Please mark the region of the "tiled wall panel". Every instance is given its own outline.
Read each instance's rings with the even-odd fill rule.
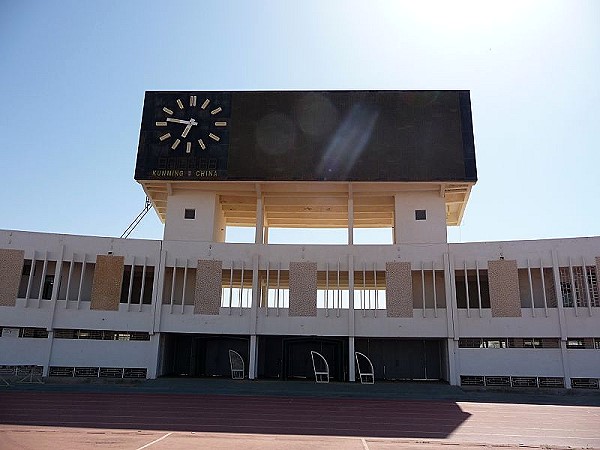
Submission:
[[[0,249],[0,306],[15,306],[18,293],[19,285],[23,269],[24,259],[24,251],[11,249]]]
[[[317,264],[314,262],[290,262],[289,275],[289,316],[317,316]]]
[[[97,310],[118,311],[121,294],[124,266],[124,257],[112,255],[97,255],[92,286],[90,309]]]
[[[408,262],[388,262],[386,265],[386,295],[387,317],[413,317],[412,283],[411,264]]]
[[[222,267],[222,261],[206,260],[198,260],[198,264],[196,272],[196,284],[194,302],[194,314],[215,315],[219,315],[221,301]]]
[[[491,311],[493,317],[521,317],[521,308],[517,262],[514,260],[495,260],[493,261],[488,261],[488,273]]]

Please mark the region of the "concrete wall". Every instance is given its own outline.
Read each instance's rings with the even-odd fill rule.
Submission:
[[[14,306],[0,306],[0,327],[26,327],[140,331],[154,333],[152,343],[121,342],[102,347],[106,342],[70,342],[48,339],[0,338],[0,364],[78,365],[115,365],[121,367],[141,366],[156,370],[158,333],[195,333],[261,335],[320,335],[356,337],[439,338],[448,340],[450,379],[456,382],[458,375],[520,375],[557,376],[556,359],[560,362],[565,377],[600,377],[600,350],[565,350],[564,343],[568,337],[600,338],[600,307],[566,308],[560,300],[558,308],[544,308],[536,297],[535,308],[521,307],[520,317],[494,317],[490,308],[465,310],[457,308],[454,284],[454,272],[465,267],[486,270],[489,262],[503,258],[516,261],[518,269],[543,267],[556,273],[559,266],[574,264],[594,265],[600,252],[600,238],[459,244],[429,244],[424,246],[408,244],[359,246],[230,244],[191,240],[143,241],[7,231],[0,231],[0,248],[23,250],[25,259],[46,258],[48,268],[64,280],[69,271],[63,264],[83,260],[92,265],[98,254],[123,256],[125,264],[147,264],[155,267],[152,304],[136,305],[119,304],[118,311],[91,311],[89,301],[60,300],[58,284],[50,300],[34,298],[16,298]],[[413,308],[412,317],[387,317],[385,309],[362,311],[351,308],[329,309],[318,308],[315,317],[290,317],[288,308],[266,308],[256,306],[259,291],[255,291],[255,302],[248,308],[219,308],[217,315],[194,314],[194,306],[188,302],[187,306],[162,304],[166,272],[176,264],[179,268],[177,283],[182,283],[184,265],[194,271],[199,260],[223,261],[223,269],[244,267],[250,271],[280,268],[287,271],[291,262],[315,262],[319,271],[357,271],[364,267],[384,273],[388,262],[407,262],[419,277],[421,268],[444,275],[445,307]],[[559,337],[563,343],[563,349],[453,349],[460,337]],[[127,363],[128,355],[134,353],[134,364]],[[110,356],[102,355],[102,349],[110,349]],[[380,280],[380,289],[385,289],[385,280]],[[538,297],[543,290],[539,289],[533,295]]]
[[[212,242],[219,238],[224,231],[220,231],[222,227],[222,220],[218,212],[219,208],[218,201],[218,197],[215,193],[198,191],[192,192],[188,192],[182,191],[169,196],[167,205],[167,214],[164,231],[164,240],[198,241]],[[185,209],[195,209],[195,219],[184,219]]]
[[[424,192],[408,192],[395,195],[395,243],[399,244],[410,243],[442,243],[447,241],[446,214],[445,201],[438,191],[426,191]],[[426,220],[416,220],[415,215],[415,210],[426,210]]]

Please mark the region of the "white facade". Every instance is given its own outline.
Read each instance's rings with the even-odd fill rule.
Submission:
[[[600,376],[600,305],[598,296],[597,271],[600,237],[586,238],[459,244],[445,244],[445,231],[432,226],[425,234],[415,228],[403,243],[388,245],[305,245],[231,244],[214,241],[216,213],[208,220],[216,209],[210,195],[172,203],[176,212],[192,205],[207,212],[193,230],[183,222],[166,228],[165,236],[182,238],[161,241],[131,240],[8,231],[0,231],[0,248],[24,250],[25,263],[38,267],[33,278],[24,274],[15,306],[0,306],[0,366],[29,365],[41,366],[45,375],[62,374],[66,369],[80,375],[112,372],[107,369],[145,369],[148,379],[165,374],[165,349],[160,336],[174,334],[245,336],[249,344],[247,373],[250,378],[259,377],[260,336],[333,337],[344,338],[350,355],[356,341],[383,338],[413,341],[434,340],[442,346],[439,377],[453,384],[538,384],[552,386],[596,385]],[[145,296],[125,269],[123,295],[117,312],[90,309],[90,293],[96,256],[110,254],[123,256],[125,268],[133,265],[150,279],[152,293],[146,304],[138,299]],[[329,270],[328,289],[319,288],[316,317],[290,317],[285,299],[289,292],[280,284],[280,303],[275,304],[277,274],[287,272],[290,262],[315,261],[319,272]],[[519,270],[521,317],[494,317],[480,285],[487,274],[489,260],[515,260]],[[219,315],[194,314],[194,287],[198,260],[222,261],[224,277]],[[386,262],[409,262],[412,273],[413,317],[388,317],[385,304]],[[461,277],[466,269],[479,277],[480,286],[470,303],[460,299]],[[244,266],[246,285],[228,284],[227,275],[232,266],[237,273]],[[354,358],[345,356],[344,379],[355,379]],[[44,293],[42,279],[50,275],[61,282],[52,284],[50,294]],[[396,201],[396,209],[417,209],[415,201]],[[105,331],[108,338],[88,338],[85,330]],[[554,292],[540,288],[542,269]],[[25,337],[33,329],[47,330],[47,337]],[[588,272],[582,284],[575,279],[583,266]],[[568,285],[576,287],[574,301],[569,305]],[[376,287],[364,281],[376,270]],[[265,275],[269,272],[269,299],[265,294]],[[347,282],[339,284],[335,275],[339,272]],[[436,201],[426,202],[429,213]],[[421,246],[427,235],[434,241]],[[133,332],[140,332],[142,340],[136,341]]]

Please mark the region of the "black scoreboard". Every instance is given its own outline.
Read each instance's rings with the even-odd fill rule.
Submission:
[[[149,91],[145,96],[135,175],[135,180],[262,181],[476,181],[477,177],[469,91],[205,91],[165,92]]]

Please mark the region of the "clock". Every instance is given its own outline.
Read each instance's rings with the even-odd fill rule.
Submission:
[[[229,107],[219,97],[193,94],[187,95],[181,94],[165,98],[157,105],[160,109],[155,115],[156,119],[155,124],[156,138],[160,144],[167,148],[170,153],[183,154],[189,154],[200,153],[212,148],[218,148],[219,144],[223,144],[227,134],[227,128],[229,124],[228,115]]]

